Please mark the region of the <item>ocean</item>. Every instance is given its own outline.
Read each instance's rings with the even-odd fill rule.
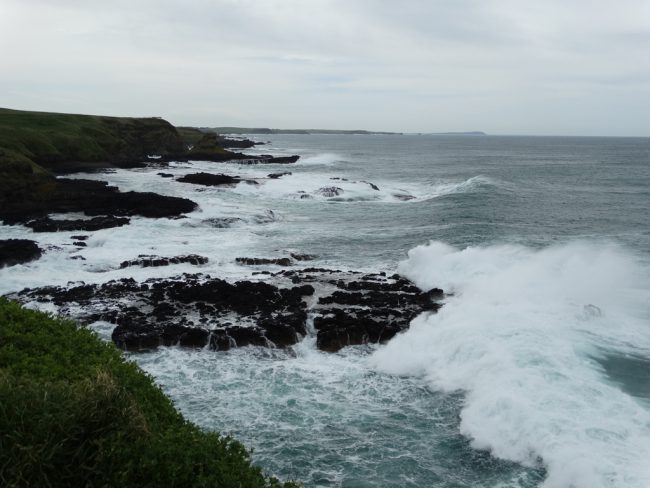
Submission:
[[[202,427],[231,435],[253,449],[253,460],[269,473],[313,487],[582,487],[650,487],[650,139],[616,138],[385,135],[265,135],[250,153],[302,156],[294,165],[249,165],[205,162],[173,163],[168,167],[73,175],[77,177],[105,180],[125,191],[136,190],[186,197],[198,202],[201,208],[184,219],[133,218],[129,226],[88,233],[87,248],[73,246],[70,232],[36,234],[22,226],[0,226],[3,238],[33,238],[47,251],[39,261],[0,270],[0,294],[38,286],[75,282],[98,283],[129,276],[139,280],[197,271],[196,267],[180,264],[163,268],[119,268],[119,262],[145,254],[168,256],[196,253],[210,258],[200,272],[228,279],[251,279],[251,268],[235,263],[235,257],[282,257],[293,251],[317,256],[308,266],[403,274],[424,290],[438,286],[448,293],[441,311],[416,317],[409,330],[384,345],[352,346],[333,354],[317,351],[313,334],[287,350],[248,347],[224,352],[170,348],[128,355],[152,375],[187,417]],[[237,175],[260,182],[227,188],[201,187],[160,177],[160,170],[177,176],[200,171]],[[111,324],[99,322],[92,326],[103,336],[110,339]],[[276,179],[266,179],[269,173],[291,172]],[[33,305],[55,311],[52,305]]]

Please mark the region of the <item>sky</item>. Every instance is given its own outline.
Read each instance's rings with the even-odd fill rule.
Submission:
[[[650,0],[400,0],[0,0],[0,106],[19,109],[127,116],[161,116],[176,125],[387,130],[405,132],[481,131],[499,134],[650,136]]]

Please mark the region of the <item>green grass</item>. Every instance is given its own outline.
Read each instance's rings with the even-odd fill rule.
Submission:
[[[238,442],[213,432],[205,432],[183,418],[151,378],[133,363],[127,362],[112,344],[104,343],[93,333],[70,322],[42,313],[25,309],[15,303],[0,298],[0,486],[15,487],[41,486],[136,487],[293,487],[297,485],[265,477],[259,468],[251,465],[249,452]]]
[[[232,154],[231,152],[226,150],[220,145],[216,133],[204,133],[202,137],[195,142],[191,150],[188,151],[188,158],[214,155],[221,156]]]
[[[57,164],[65,162],[118,162],[138,159],[150,154],[181,154],[184,150],[181,138],[172,125],[160,118],[128,118],[22,111],[0,108],[0,170],[8,164],[33,164],[55,169]]]
[[[197,128],[191,127],[176,127],[177,131],[183,140],[184,144],[187,146],[194,146],[204,137],[205,133],[201,130]]]

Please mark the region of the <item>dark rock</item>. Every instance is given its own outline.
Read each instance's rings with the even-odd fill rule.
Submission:
[[[393,194],[394,197],[402,201],[407,201],[415,199],[416,198],[412,195],[404,193],[400,193],[402,194]]]
[[[215,228],[226,228],[231,227],[235,222],[243,221],[239,218],[227,217],[223,217],[221,218],[216,218],[206,219],[202,221],[202,222],[211,226]]]
[[[156,174],[164,178],[173,178],[174,175],[170,173],[168,173],[160,172]]]
[[[173,324],[164,328],[160,336],[162,344],[168,346],[180,345],[181,346],[191,348],[202,348],[208,345],[210,335],[209,331],[201,328],[187,327]]]
[[[235,139],[218,136],[217,139],[220,144],[222,148],[231,148],[244,149],[252,147],[261,143],[256,143],[251,140],[247,139]]]
[[[283,176],[292,175],[292,172],[284,172],[280,173],[272,173],[267,175],[269,179],[270,178],[273,179],[277,179]]]
[[[92,231],[129,225],[130,219],[123,217],[105,216],[107,217],[96,217],[89,219],[65,220],[54,220],[48,217],[37,219],[26,223],[25,225],[31,228],[36,232],[80,231]]]
[[[306,335],[305,323],[306,314],[282,315],[274,317],[263,317],[257,324],[264,329],[266,338],[270,341],[277,347],[284,348],[296,344],[301,336]]]
[[[297,162],[301,156],[296,155],[288,156],[278,156],[278,157],[267,154],[256,156],[250,155],[246,155],[239,153],[231,153],[234,157],[229,158],[232,160],[237,160],[241,164],[291,164]]]
[[[236,262],[247,265],[266,265],[273,264],[281,266],[290,266],[292,263],[289,258],[274,258],[270,259],[266,258],[259,258],[237,257]]]
[[[46,287],[24,291],[9,297],[26,301],[52,302],[58,306],[61,313],[83,321],[106,320],[117,325],[112,335],[118,347],[139,351],[166,345],[223,350],[243,346],[290,347],[307,334],[306,324],[308,313],[313,317],[317,347],[325,351],[335,352],[346,346],[384,342],[408,328],[411,320],[421,313],[432,313],[438,310],[443,293],[439,288],[423,292],[397,274],[387,278],[384,273],[367,274],[320,268],[284,269],[266,276],[275,282],[293,283],[297,286],[282,287],[267,282],[241,281],[232,283],[198,274],[187,274],[167,279],[150,279],[141,284],[131,279],[114,280],[100,285],[76,283],[63,287]],[[144,257],[151,262],[164,258]],[[317,294],[319,300],[306,299]]]
[[[129,351],[140,351],[156,349],[161,343],[160,332],[150,328],[146,323],[128,322],[116,326],[113,331],[111,337],[116,346]]]
[[[123,261],[120,265],[120,268],[125,268],[130,266],[153,267],[168,266],[168,265],[185,263],[195,265],[202,265],[208,263],[208,258],[198,255],[190,255],[171,257],[172,258],[165,257],[140,255],[137,259],[127,261]]]
[[[280,157],[275,157],[271,156],[261,161],[269,164],[289,164],[297,162],[301,156],[295,155],[290,156]]]
[[[246,327],[235,326],[226,328],[226,333],[234,342],[234,347],[243,347],[251,345],[256,346],[268,346],[268,342],[260,329],[252,327]]]
[[[317,258],[318,257],[314,255],[304,254],[290,253],[290,256],[294,259],[298,261],[306,261],[313,260]]]
[[[216,351],[223,351],[228,350],[232,347],[237,347],[237,345],[233,339],[223,330],[215,330],[210,333],[209,344],[209,349]]]
[[[199,173],[189,174],[175,180],[180,182],[196,184],[208,186],[233,185],[242,181],[240,177],[235,177],[223,174],[213,174],[203,172]]]
[[[196,203],[184,198],[165,196],[153,193],[131,192],[119,192],[117,188],[109,186],[106,182],[90,180],[58,178],[41,182],[28,191],[18,190],[14,198],[5,199],[0,208],[0,217],[5,223],[14,224],[42,218],[51,213],[82,212],[89,216],[110,215],[123,217],[137,215],[154,218],[174,217],[197,209]]]
[[[368,184],[373,190],[380,191],[379,187],[376,185],[370,182],[366,181],[361,181],[364,183]]]
[[[340,188],[331,186],[333,187],[324,187],[317,190],[316,193],[326,197],[331,197],[340,195],[344,191]]]
[[[26,263],[41,258],[42,252],[36,242],[24,239],[10,239],[6,240],[0,240],[0,268]]]
[[[71,238],[71,239],[79,241],[83,241],[87,240],[89,236],[85,235],[74,235],[69,237]]]
[[[84,242],[80,241],[76,241],[72,244],[78,247],[87,247],[87,244]]]

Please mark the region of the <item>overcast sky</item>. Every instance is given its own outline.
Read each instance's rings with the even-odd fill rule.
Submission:
[[[367,129],[418,132],[482,130],[494,134],[620,135],[650,136],[650,0],[447,0],[0,0],[0,106],[20,109],[137,116],[161,116],[175,124],[210,126],[228,125],[285,128]]]

